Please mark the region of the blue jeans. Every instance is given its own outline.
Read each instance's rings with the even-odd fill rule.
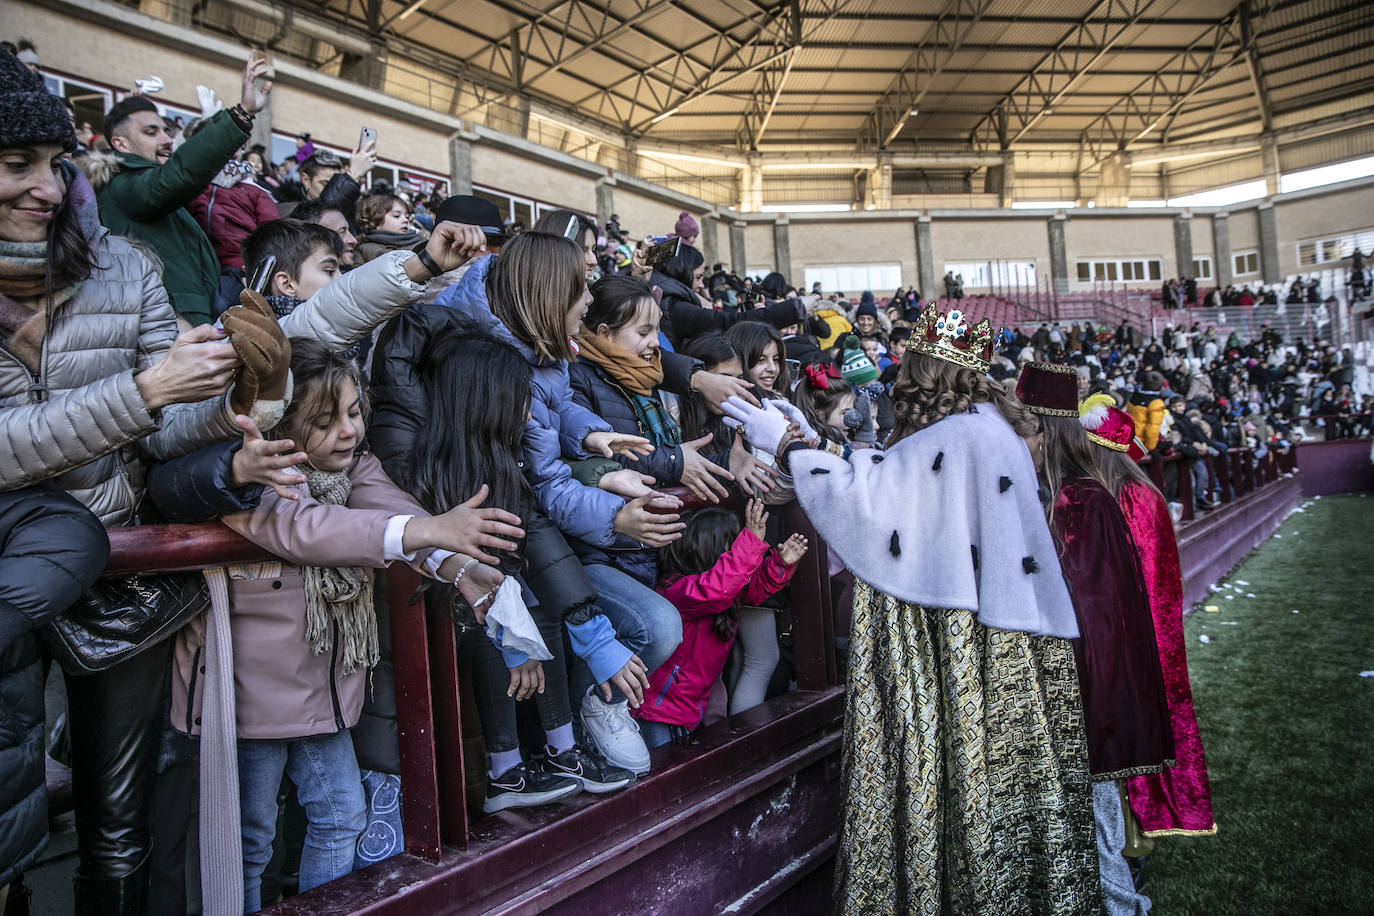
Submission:
[[[244,868],[244,913],[253,913],[260,909],[261,876],[271,857],[278,813],[277,798],[283,772],[292,780],[308,820],[299,873],[299,890],[305,891],[352,872],[357,841],[367,824],[366,803],[350,732],[343,730],[332,734],[285,740],[239,740],[238,751]]]
[[[596,606],[610,621],[621,644],[637,655],[652,673],[670,657],[682,641],[682,621],[677,609],[666,599],[634,578],[609,566],[598,563],[585,566],[586,574],[597,591]],[[590,669],[580,658],[570,665],[571,698],[578,703],[594,682]],[[621,692],[613,686],[611,702],[618,703],[625,699]]]

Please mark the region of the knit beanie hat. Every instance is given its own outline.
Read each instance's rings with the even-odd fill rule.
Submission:
[[[841,372],[842,378],[851,385],[856,387],[874,381],[878,378],[878,370],[863,352],[858,336],[850,335],[844,339]]]
[[[856,318],[865,315],[877,318],[878,314],[876,304],[870,300],[866,300],[861,303],[856,310],[855,315]]]
[[[42,143],[57,143],[69,151],[76,149],[76,140],[70,116],[61,100],[47,91],[40,77],[34,74],[12,54],[0,50],[0,149],[30,146]]]
[[[674,233],[677,237],[684,238],[697,237],[700,233],[699,226],[696,220],[686,211],[682,211],[679,216],[675,224]]]

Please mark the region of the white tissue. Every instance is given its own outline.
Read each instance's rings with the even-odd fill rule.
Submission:
[[[547,648],[535,623],[521,597],[520,588],[513,577],[507,577],[499,588],[487,614],[486,632],[496,645],[502,648],[517,650],[536,660],[549,660],[553,657]]]

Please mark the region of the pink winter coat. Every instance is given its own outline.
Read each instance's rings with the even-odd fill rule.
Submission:
[[[243,269],[241,247],[248,235],[262,223],[279,218],[278,207],[271,195],[245,178],[226,177],[223,171],[201,195],[187,205],[188,210],[205,231],[213,246],[222,269],[234,268]],[[224,186],[225,181],[234,181],[230,186]]]
[[[237,729],[239,739],[285,739],[332,733],[357,724],[369,673],[365,668],[343,675],[336,630],[335,651],[314,655],[306,638],[306,606],[301,565],[384,567],[384,535],[388,520],[397,515],[425,516],[427,512],[390,481],[375,456],[363,453],[349,473],[353,488],[347,506],[325,505],[312,500],[304,483],[296,488],[302,497],[297,501],[284,500],[267,488],[257,509],[222,516],[225,525],[284,560],[229,568],[230,628],[233,642]],[[176,638],[172,679],[171,723],[178,731],[199,735],[204,675],[205,616],[183,627]],[[422,563],[431,551],[420,551],[411,565],[427,576]]]
[[[645,704],[631,714],[638,718],[694,728],[703,718],[713,683],[721,674],[734,639],[722,640],[711,630],[714,617],[738,603],[755,606],[787,584],[797,567],[784,565],[776,552],[746,528],[737,537],[728,551],[706,572],[662,582],[658,589],[678,610],[683,620],[683,640],[673,655],[650,676],[650,688],[645,694]]]

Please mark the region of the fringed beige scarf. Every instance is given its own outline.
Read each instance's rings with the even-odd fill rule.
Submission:
[[[338,625],[342,648],[343,674],[350,675],[360,667],[373,668],[380,658],[377,621],[373,604],[373,585],[370,571],[359,567],[324,568],[307,566],[303,570],[307,615],[307,637],[313,653],[317,655],[333,650],[332,621]],[[345,506],[353,488],[346,472],[327,472],[305,469],[310,495],[320,503]]]

